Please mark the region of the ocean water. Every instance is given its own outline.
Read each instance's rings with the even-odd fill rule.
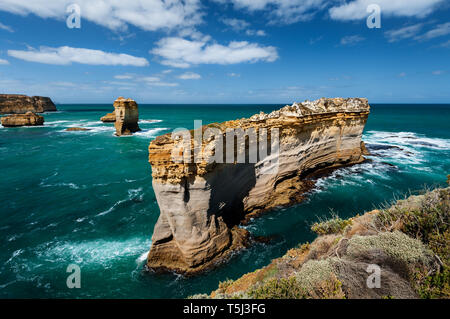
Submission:
[[[59,112],[45,114],[45,127],[0,128],[0,298],[182,298],[195,293],[206,293],[216,288],[220,281],[237,278],[246,273],[265,266],[274,258],[281,256],[290,248],[315,238],[308,227],[319,218],[329,216],[331,211],[342,217],[349,217],[377,207],[386,201],[416,192],[426,186],[443,186],[450,171],[450,105],[373,105],[363,138],[373,155],[370,162],[337,170],[330,176],[320,179],[306,201],[296,206],[267,213],[246,226],[253,235],[273,237],[269,244],[259,243],[233,257],[218,268],[194,278],[186,278],[173,274],[155,275],[142,270],[150,246],[153,227],[160,214],[151,185],[151,168],[148,162],[148,144],[153,138],[179,127],[193,128],[193,119],[202,119],[204,124],[249,116],[262,110],[268,112],[283,105],[140,105],[140,126],[144,130],[131,137],[115,138],[113,124],[103,124],[98,118],[113,110],[111,105],[58,105]],[[66,285],[68,264],[78,264],[81,269],[81,289],[69,289]],[[67,127],[86,127],[92,130],[84,132],[65,132]]]

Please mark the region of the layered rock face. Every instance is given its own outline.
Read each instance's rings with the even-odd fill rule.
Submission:
[[[36,96],[30,97],[25,95],[9,94],[0,94],[0,113],[7,114],[14,114],[25,113],[29,111],[39,113],[47,112],[52,111],[57,111],[56,107],[50,98],[46,97]]]
[[[135,132],[140,131],[138,124],[138,120],[139,116],[138,111],[138,105],[134,100],[130,99],[125,99],[122,97],[120,97],[114,101],[115,115],[115,120],[116,136],[131,135]]]
[[[100,118],[101,121],[105,123],[114,122],[116,121],[116,117],[115,112],[111,112],[113,113],[108,113],[104,116]]]
[[[24,114],[16,114],[8,116],[2,117],[1,120],[1,124],[5,127],[9,127],[30,126],[34,126],[43,125],[44,123],[44,117],[36,114],[32,112],[28,112]]]
[[[261,113],[246,119],[210,124],[190,132],[187,143],[179,136],[163,135],[152,141],[149,147],[149,161],[152,166],[153,186],[160,209],[160,216],[154,230],[147,266],[153,269],[168,269],[187,274],[192,274],[204,270],[224,258],[232,251],[245,246],[248,233],[237,225],[244,220],[276,207],[291,205],[303,200],[303,194],[313,186],[312,175],[345,165],[363,162],[361,137],[370,109],[367,99],[358,98],[342,99],[322,99],[312,102],[295,103],[268,114]],[[225,133],[240,129],[249,132],[254,131],[258,135],[256,139],[251,134],[241,139]],[[255,142],[258,150],[257,157],[253,155]],[[269,142],[264,152],[264,137]],[[173,155],[182,154],[182,162]],[[185,152],[188,146],[193,152]],[[180,149],[180,141],[184,147]]]

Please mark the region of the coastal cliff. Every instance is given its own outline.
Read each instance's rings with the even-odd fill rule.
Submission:
[[[381,299],[450,298],[450,229],[450,187],[436,189],[395,202],[392,206],[373,210],[346,220],[335,216],[328,220],[313,224],[311,228],[319,236],[311,243],[307,243],[291,249],[283,256],[274,260],[266,267],[244,275],[236,280],[228,280],[219,284],[219,288],[210,294],[198,294],[190,298],[263,299],[343,299],[376,298]]]
[[[0,114],[16,114],[30,112],[42,113],[44,112],[57,111],[56,106],[49,97],[34,96],[30,97],[25,95],[11,94],[0,94]]]
[[[232,251],[246,247],[249,233],[236,225],[270,209],[299,203],[304,197],[304,193],[314,186],[313,176],[344,165],[350,165],[364,161],[361,137],[370,109],[367,99],[353,98],[345,99],[341,98],[329,99],[323,98],[312,102],[295,103],[268,114],[260,113],[249,118],[205,125],[190,132],[187,145],[183,138],[184,148],[180,151],[180,136],[163,135],[152,141],[149,147],[149,161],[152,167],[153,187],[160,210],[160,216],[155,226],[147,262],[148,268],[156,270],[172,270],[186,274],[194,274],[204,270],[225,259]],[[249,134],[241,138],[225,132],[242,130]],[[182,162],[174,162],[174,154],[182,152]],[[253,154],[253,145],[257,145],[257,155]],[[194,150],[193,155],[186,151],[186,147]],[[266,146],[262,142],[265,137],[268,142]],[[249,133],[256,132],[256,138]]]
[[[138,124],[138,120],[139,116],[138,111],[138,105],[134,100],[130,99],[126,99],[122,97],[117,98],[113,105],[115,109],[115,121],[116,135],[119,136],[126,135],[130,135],[135,132],[140,131]],[[110,117],[108,113],[103,119]]]

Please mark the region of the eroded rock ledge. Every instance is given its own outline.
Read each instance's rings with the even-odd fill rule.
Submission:
[[[329,99],[324,98],[311,102],[295,103],[268,114],[261,113],[248,118],[203,126],[201,131],[206,132],[210,127],[224,132],[221,138],[226,141],[225,129],[253,129],[260,132],[279,129],[279,150],[276,160],[277,169],[268,173],[265,169],[274,165],[274,152],[267,156],[258,155],[257,163],[223,163],[213,160],[220,136],[205,138],[199,143],[192,131],[191,143],[192,149],[202,150],[202,160],[179,163],[173,161],[172,154],[177,142],[168,134],[156,138],[149,146],[149,161],[152,166],[153,186],[160,209],[160,216],[154,230],[151,249],[148,256],[147,267],[156,270],[172,270],[187,274],[198,273],[224,259],[234,250],[245,247],[248,237],[247,231],[236,226],[243,220],[276,207],[291,205],[303,200],[303,194],[313,186],[311,175],[338,167],[362,162],[364,158],[362,153],[363,145],[361,137],[370,109],[367,99],[353,98],[345,99],[341,98]],[[233,152],[238,153],[245,150],[248,159],[249,139],[238,140]],[[271,144],[275,140],[268,134]]]
[[[2,126],[7,127],[33,126],[40,126],[44,124],[44,117],[36,114],[32,112],[28,112],[24,114],[14,114],[0,118]]]
[[[0,94],[0,113],[7,114],[16,114],[29,112],[33,112],[40,113],[52,111],[57,111],[56,106],[49,97],[34,96],[30,97],[25,95],[13,94]]]

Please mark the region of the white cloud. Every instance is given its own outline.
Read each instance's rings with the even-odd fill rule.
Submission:
[[[244,30],[250,26],[250,24],[244,20],[238,19],[232,18],[234,19],[223,19],[222,22],[226,25],[232,28],[233,30],[238,31]]]
[[[140,82],[143,82],[148,85],[150,86],[169,87],[173,87],[178,86],[178,83],[164,82],[163,83],[159,77],[151,76],[147,76],[149,77],[143,77],[137,80]]]
[[[329,13],[332,19],[339,20],[355,20],[364,19],[368,17],[367,8],[370,4],[378,4],[381,9],[381,14],[384,16],[393,16],[416,17],[422,18],[431,13],[435,9],[437,4],[442,2],[445,0],[355,0],[330,8]]]
[[[236,32],[240,32],[245,30],[245,34],[249,36],[265,36],[266,34],[264,30],[256,30],[249,28],[251,24],[244,20],[232,18],[233,19],[229,18],[230,19],[222,19],[222,21],[225,25],[229,26],[232,30]]]
[[[126,29],[128,25],[133,25],[144,30],[152,31],[160,29],[172,29],[193,26],[199,24],[202,20],[201,5],[200,0],[149,0],[145,1],[139,0],[126,0],[128,1],[114,0],[107,1],[101,0],[77,0],[76,3],[81,7],[81,18],[114,30]],[[30,14],[34,14],[42,18],[51,18],[61,20],[65,20],[67,16],[66,9],[68,5],[74,2],[73,0],[60,0],[56,1],[40,0],[0,0],[0,10],[24,16]]]
[[[133,76],[132,75],[124,74],[122,75],[115,75],[114,78],[120,80],[133,79]]]
[[[238,74],[233,72],[231,73],[226,74],[230,77],[240,77],[240,74]]]
[[[38,50],[31,49],[27,50],[8,50],[8,55],[20,59],[31,62],[60,65],[68,65],[72,63],[76,63],[94,65],[111,65],[134,66],[140,66],[140,67],[149,65],[148,61],[144,58],[136,57],[126,54],[109,53],[104,51],[81,48],[76,48],[65,46],[56,48],[42,47]]]
[[[288,24],[311,19],[316,13],[324,8],[327,4],[327,0],[249,0],[231,0],[231,1],[236,9],[245,9],[249,11],[266,11],[268,12],[273,23],[279,23]],[[227,3],[227,0],[215,0],[216,2],[223,3]]]
[[[444,36],[450,34],[450,22],[448,22],[446,23],[437,25],[434,29],[430,30],[424,34],[420,36],[416,37],[416,39],[421,40],[427,40],[442,36]]]
[[[185,80],[197,79],[201,79],[201,75],[193,72],[187,72],[183,74],[177,77],[180,79]]]
[[[255,36],[253,35],[260,36],[266,36],[266,32],[263,30],[258,30],[248,29],[247,31],[246,29],[246,34],[250,36]]]
[[[149,52],[164,59],[160,63],[174,67],[183,68],[198,64],[220,64],[224,65],[241,63],[246,62],[256,62],[261,61],[272,62],[278,59],[277,49],[272,46],[261,46],[256,43],[251,43],[244,41],[239,42],[235,41],[230,42],[227,46],[215,43],[209,43],[205,41],[192,41],[181,38],[174,37],[162,38],[157,44],[157,47]]]
[[[8,65],[9,63],[10,62],[4,59],[0,59],[0,65]]]
[[[390,30],[386,32],[385,33],[386,38],[387,36],[389,42],[395,42],[401,40],[410,38],[414,38],[417,34],[422,28],[424,24],[415,24],[417,25],[413,25],[405,27],[395,30]]]
[[[13,28],[0,22],[0,28],[1,30],[5,30],[12,33],[13,32],[15,31],[12,29]]]
[[[445,73],[445,71],[441,70],[436,70],[431,73],[434,75],[441,75]]]
[[[365,38],[358,35],[354,35],[350,36],[346,36],[341,39],[340,44],[343,45],[353,45],[357,43],[365,40]]]

